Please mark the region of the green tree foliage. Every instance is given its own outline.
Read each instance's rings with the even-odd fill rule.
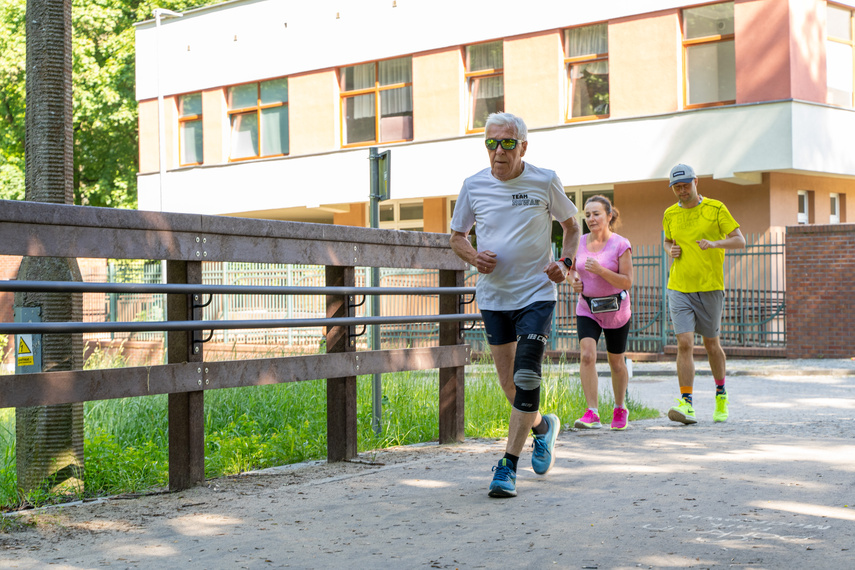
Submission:
[[[135,34],[134,23],[151,19],[155,6],[182,12],[193,7],[218,3],[219,0],[72,0],[73,37],[74,181],[75,204],[135,209],[137,201],[136,176],[138,169],[138,118],[135,96]],[[1,0],[0,5],[0,199],[24,199],[25,27],[26,0]]]
[[[24,199],[24,136],[25,48],[24,36],[25,20],[25,0],[3,0],[0,4],[0,199]]]

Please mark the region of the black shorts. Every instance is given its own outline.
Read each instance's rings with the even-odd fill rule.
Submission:
[[[577,332],[579,340],[586,338],[591,338],[598,342],[601,333],[605,336],[607,352],[613,354],[621,354],[625,353],[630,325],[630,321],[621,327],[616,329],[603,329],[594,319],[584,316],[577,316]]]
[[[521,309],[506,311],[481,310],[481,311],[489,345],[499,345],[516,342],[518,337],[523,335],[534,334],[548,337],[551,330],[552,316],[555,305],[555,301],[539,301],[531,304]]]

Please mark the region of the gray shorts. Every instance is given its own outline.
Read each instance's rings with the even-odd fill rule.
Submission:
[[[685,293],[667,289],[670,314],[676,334],[695,332],[706,338],[714,338],[719,336],[723,307],[724,291],[720,290],[716,291]]]

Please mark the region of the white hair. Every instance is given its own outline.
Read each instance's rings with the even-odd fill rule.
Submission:
[[[485,132],[492,126],[505,127],[509,127],[515,132],[515,138],[521,141],[527,141],[527,127],[523,119],[512,114],[504,113],[491,113],[488,117],[485,124]]]

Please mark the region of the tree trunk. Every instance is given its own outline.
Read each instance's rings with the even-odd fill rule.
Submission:
[[[73,204],[73,162],[71,0],[28,0],[26,19],[26,81],[25,200],[65,204]],[[83,447],[83,404],[74,404],[16,409],[16,445],[18,488],[25,494],[38,489],[55,492],[73,488],[82,491],[84,458]],[[41,308],[41,321],[67,321],[82,320],[82,295],[64,293],[18,293],[15,297],[15,306]],[[82,335],[43,335],[42,343],[43,365],[45,371],[73,370],[82,368]],[[18,274],[18,280],[81,280],[77,259],[25,257]]]

